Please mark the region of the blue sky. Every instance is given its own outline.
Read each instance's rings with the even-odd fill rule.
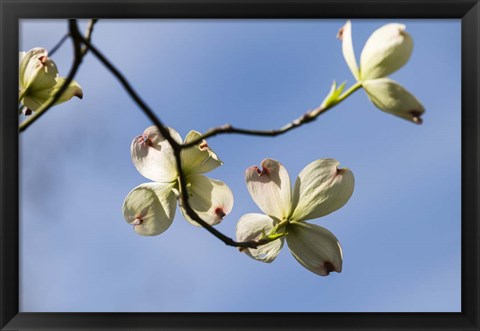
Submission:
[[[331,156],[354,172],[356,184],[352,198],[343,208],[312,223],[326,227],[340,239],[344,255],[343,271],[323,278],[311,273],[295,261],[286,246],[272,264],[262,264],[231,248],[206,232],[187,223],[178,211],[172,227],[158,237],[141,237],[123,219],[121,208],[126,194],[137,185],[150,181],[142,177],[132,164],[129,151],[131,140],[151,124],[107,70],[91,55],[87,56],[76,78],[83,88],[84,100],[74,100],[54,108],[21,135],[20,302],[22,311],[207,312],[401,312],[460,311],[460,166],[461,162],[460,99],[460,20],[353,20],[353,38],[357,59],[369,34],[387,22],[403,22],[414,39],[414,51],[408,64],[390,76],[416,95],[427,109],[421,127],[375,109],[362,89],[311,124],[274,139],[228,135],[209,139],[209,144],[226,164],[208,174],[227,183],[235,195],[234,211],[216,228],[233,237],[237,220],[245,213],[260,212],[248,193],[243,178],[244,170],[268,157],[281,161],[293,179],[310,161]],[[191,129],[202,131],[226,123],[256,129],[277,128],[320,104],[333,81],[354,83],[335,36],[345,20],[99,20],[92,41],[118,66],[160,118],[185,136]],[[21,22],[21,51],[40,46],[50,49],[68,29],[65,21],[25,20]],[[67,75],[72,58],[72,47],[68,42],[53,57],[62,75]]]

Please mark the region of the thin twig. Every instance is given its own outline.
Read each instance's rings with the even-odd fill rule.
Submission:
[[[220,134],[238,134],[269,137],[274,137],[285,133],[304,124],[308,123],[316,119],[319,114],[329,109],[329,108],[319,108],[308,112],[304,114],[298,118],[288,123],[284,126],[278,129],[266,130],[256,130],[240,128],[233,127],[231,124],[227,124],[214,128],[210,129],[206,132],[200,137],[188,143],[185,143],[180,146],[182,148],[187,148],[193,146],[197,144],[203,140]],[[313,116],[312,113],[315,111],[319,112],[317,116]]]
[[[52,56],[63,44],[68,38],[71,35],[68,33],[66,33],[57,43],[52,49],[48,52],[49,56]]]
[[[239,134],[256,136],[275,137],[286,133],[294,129],[317,119],[320,115],[325,113],[361,87],[361,83],[357,83],[354,85],[338,98],[338,102],[325,106],[320,106],[303,114],[303,115],[292,121],[286,124],[282,127],[278,129],[266,130],[256,130],[240,128],[236,128],[230,124],[226,124],[218,127],[207,130],[204,134],[188,143],[181,144],[179,148],[188,148],[194,146],[203,140],[220,134]]]
[[[86,32],[85,36],[85,40],[89,43],[90,43],[94,27],[98,20],[99,19],[90,19],[88,23]],[[84,54],[88,51],[89,47],[88,45],[84,44],[84,46],[82,49],[82,53]]]

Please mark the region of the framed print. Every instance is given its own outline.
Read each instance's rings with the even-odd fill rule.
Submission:
[[[367,1],[159,1],[24,1],[0,0],[1,26],[1,195],[0,330],[171,330],[175,329],[276,330],[479,330],[479,238],[478,223],[479,59],[480,5],[475,0]]]

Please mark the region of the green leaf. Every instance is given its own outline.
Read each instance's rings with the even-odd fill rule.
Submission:
[[[346,84],[346,82],[344,82],[339,86],[337,88],[337,84],[336,81],[333,81],[331,88],[328,94],[324,100],[321,105],[322,108],[328,108],[336,104],[337,102],[338,97],[340,96],[343,91]]]
[[[340,96],[344,89],[346,85],[346,81],[344,82],[336,89],[335,93],[334,97],[336,101],[339,96]]]

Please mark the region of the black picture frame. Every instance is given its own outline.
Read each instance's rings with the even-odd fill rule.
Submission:
[[[1,81],[0,98],[1,102],[0,119],[0,208],[1,214],[0,251],[0,330],[206,330],[374,330],[480,330],[479,323],[479,237],[478,197],[479,183],[479,112],[480,76],[479,72],[480,50],[480,5],[478,0],[247,0],[124,0],[79,0],[75,1],[53,0],[0,0],[0,63]],[[18,117],[13,110],[18,106],[16,80],[18,76],[17,63],[19,18],[98,18],[334,18],[456,18],[461,19],[462,37],[462,240],[462,268],[461,313],[216,313],[19,313],[19,181]]]

